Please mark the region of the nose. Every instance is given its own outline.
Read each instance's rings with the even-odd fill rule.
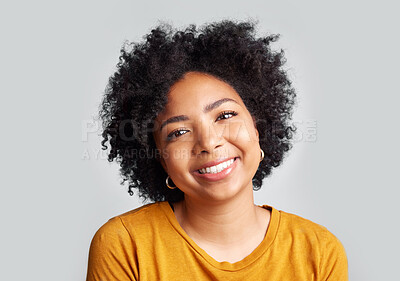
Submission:
[[[217,148],[221,147],[224,143],[223,130],[222,131],[216,126],[212,124],[200,124],[197,129],[196,138],[193,149],[193,153],[196,155],[199,155],[203,153],[213,153]]]

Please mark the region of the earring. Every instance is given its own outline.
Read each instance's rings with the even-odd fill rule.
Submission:
[[[169,189],[171,189],[171,190],[176,188],[176,186],[170,186],[169,183],[170,176],[168,175],[166,179],[166,184]]]
[[[261,148],[260,150],[260,154],[261,152],[260,159],[260,163],[264,158],[264,152]]]

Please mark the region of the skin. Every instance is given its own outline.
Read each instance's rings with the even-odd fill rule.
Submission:
[[[162,153],[161,163],[173,182],[185,195],[184,200],[174,204],[174,212],[178,222],[195,243],[217,261],[237,262],[249,255],[264,239],[270,220],[270,211],[254,205],[252,179],[257,170],[260,159],[260,149],[257,129],[253,118],[236,91],[228,84],[210,75],[196,72],[189,72],[179,81],[172,86],[168,95],[168,102],[164,110],[156,118],[156,128],[154,136],[157,147]],[[210,161],[235,157],[235,161],[233,170],[222,179],[212,180],[199,176],[196,172],[201,166]],[[175,116],[186,116],[184,120],[165,122]]]

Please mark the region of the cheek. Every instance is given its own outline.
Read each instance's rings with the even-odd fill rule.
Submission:
[[[259,140],[258,136],[257,131],[254,126],[254,123],[243,120],[238,120],[231,123],[227,129],[227,136],[230,143],[242,151],[244,157],[243,159],[244,163],[248,169],[248,172],[253,176],[257,169],[259,164],[260,152]]]
[[[245,144],[251,144],[255,142],[258,142],[258,136],[253,124],[245,121],[246,120],[236,120],[231,122],[226,126],[225,131],[225,138],[226,138],[233,142],[239,142]]]
[[[178,167],[183,165],[187,162],[190,157],[190,150],[186,148],[184,148],[180,147],[182,148],[173,149],[169,149],[169,164],[172,166],[176,166]]]
[[[163,156],[165,164],[167,169],[170,174],[178,172],[178,173],[183,169],[187,169],[189,158],[190,160],[190,150],[187,146],[188,143],[184,143],[184,145],[180,144],[173,144],[163,149]]]

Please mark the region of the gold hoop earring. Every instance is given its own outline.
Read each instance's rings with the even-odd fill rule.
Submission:
[[[169,182],[170,176],[168,175],[166,179],[166,184],[168,188],[172,190],[176,188],[176,186],[170,186],[168,180]]]
[[[260,150],[260,154],[261,152],[260,159],[260,163],[264,158],[264,152],[261,148]]]

